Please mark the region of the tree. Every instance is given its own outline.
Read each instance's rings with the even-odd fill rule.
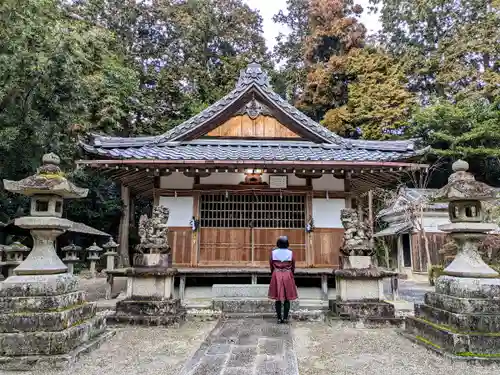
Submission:
[[[95,119],[99,118],[100,125],[119,123],[122,114],[103,109],[126,99],[133,89],[136,74],[122,64],[123,60],[117,51],[113,35],[106,30],[84,22],[69,15],[58,0],[28,0],[22,3],[12,0],[7,0],[0,5],[0,16],[3,21],[0,30],[1,45],[0,58],[0,173],[4,178],[19,179],[32,174],[39,165],[43,154],[49,151],[58,153],[66,170],[71,166],[76,151],[75,136],[78,131],[94,126]],[[19,207],[26,208],[27,200],[2,191],[0,205],[7,219],[20,213]]]
[[[408,121],[415,105],[416,99],[405,87],[407,82],[399,64],[383,51],[373,48],[366,47],[362,49],[355,49],[346,59],[346,71],[349,76],[356,77],[348,84],[348,101],[345,105],[328,110],[322,122],[326,127],[340,135],[356,138],[362,137],[366,139],[386,139],[404,135]]]
[[[262,30],[262,20],[258,13],[252,10],[240,0],[203,1],[199,0],[161,0],[150,2],[107,0],[79,0],[73,4],[72,9],[90,22],[98,23],[116,34],[128,62],[139,75],[139,89],[129,101],[122,102],[121,106],[132,112],[119,134],[127,136],[132,135],[160,134],[195,114],[227,93],[233,86],[240,70],[251,60],[252,56],[265,61],[266,50]]]
[[[425,102],[435,95],[441,98],[463,98],[472,92],[479,92],[491,102],[498,93],[500,80],[499,70],[500,42],[500,14],[498,4],[488,0],[425,0],[421,1],[401,0],[370,0],[374,5],[380,7],[382,30],[378,40],[404,64],[404,70],[409,79],[411,90],[420,94]]]
[[[299,98],[304,89],[304,85],[306,80],[306,72],[304,59],[306,43],[307,38],[310,32],[309,21],[309,0],[287,0],[286,12],[281,9],[273,18],[273,22],[286,26],[290,32],[286,34],[280,33],[277,38],[277,43],[274,49],[273,54],[275,59],[280,66],[278,74],[278,79],[283,87],[283,96],[289,101],[294,104]]]
[[[414,136],[420,138],[423,143],[431,146],[431,154],[449,158],[449,165],[453,159],[464,158],[469,162],[471,171],[480,180],[497,187],[500,176],[500,167],[499,162],[500,150],[500,102],[491,103],[481,95],[454,103],[444,100],[437,100],[430,105],[417,111],[412,120],[410,126]]]
[[[328,110],[346,105],[348,98],[348,84],[352,79],[347,69],[346,64],[349,55],[355,50],[363,47],[366,29],[359,21],[359,16],[363,10],[361,6],[354,4],[352,0],[310,0],[309,14],[310,33],[306,39],[305,61],[308,72],[305,89],[298,104],[301,109],[319,122]]]

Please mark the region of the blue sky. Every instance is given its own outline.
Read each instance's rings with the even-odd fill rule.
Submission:
[[[264,21],[263,24],[267,47],[271,49],[275,43],[275,39],[279,32],[282,26],[274,24],[271,17],[281,9],[286,9],[286,0],[244,0],[253,9],[258,9]],[[378,20],[378,15],[374,14],[367,14],[368,0],[360,0],[356,2],[365,8],[365,14],[360,18],[370,33],[378,31],[380,24]]]

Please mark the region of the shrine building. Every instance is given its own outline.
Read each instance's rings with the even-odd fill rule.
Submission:
[[[296,258],[298,271],[320,269],[332,270],[339,267],[339,250],[343,234],[339,210],[352,206],[353,199],[366,191],[396,182],[410,169],[428,167],[418,163],[422,151],[417,150],[413,141],[374,141],[345,139],[333,133],[296,109],[272,90],[267,73],[256,63],[251,63],[241,73],[234,90],[195,116],[161,135],[127,138],[93,135],[80,144],[88,158],[77,162],[79,166],[94,169],[120,183],[124,207],[119,244],[128,249],[128,234],[134,197],[150,197],[156,205],[164,205],[170,209],[169,226],[169,242],[172,247],[174,266],[180,269],[207,268],[268,269],[269,254],[280,235],[287,235]]]

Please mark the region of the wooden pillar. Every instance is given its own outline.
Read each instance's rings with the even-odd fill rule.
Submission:
[[[305,234],[306,238],[305,258],[306,266],[308,267],[314,264],[314,259],[313,236],[313,232]],[[309,191],[306,196],[306,223],[309,222],[309,218],[312,217],[312,205],[313,193]]]
[[[192,237],[191,260],[191,266],[197,266],[199,261],[199,233],[201,229],[196,230],[198,231],[192,231]],[[199,212],[200,192],[193,192],[193,217],[199,219]]]
[[[156,192],[156,190],[160,188],[161,180],[160,181],[161,177],[159,176],[155,176],[153,182],[153,192],[154,202],[154,206],[158,206],[160,197]]]
[[[373,248],[374,244],[374,239],[373,235],[374,231],[374,224],[373,205],[373,192],[371,189],[368,193],[368,217],[371,235],[370,238],[370,244]]]
[[[120,268],[123,267],[130,267],[129,250],[129,237],[130,215],[130,188],[122,184],[121,187],[121,198],[123,203],[122,214],[120,221],[119,232],[119,258],[118,263]]]
[[[353,204],[352,206],[351,186],[351,176],[350,172],[345,171],[344,186],[344,191],[346,192],[345,203],[345,207],[348,208],[352,208]]]

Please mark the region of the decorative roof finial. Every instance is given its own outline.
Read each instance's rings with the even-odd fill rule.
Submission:
[[[239,79],[236,87],[241,87],[249,85],[253,83],[262,86],[268,87],[270,84],[268,75],[266,71],[262,69],[262,67],[259,63],[256,55],[252,55],[250,62],[244,70],[241,70]]]

